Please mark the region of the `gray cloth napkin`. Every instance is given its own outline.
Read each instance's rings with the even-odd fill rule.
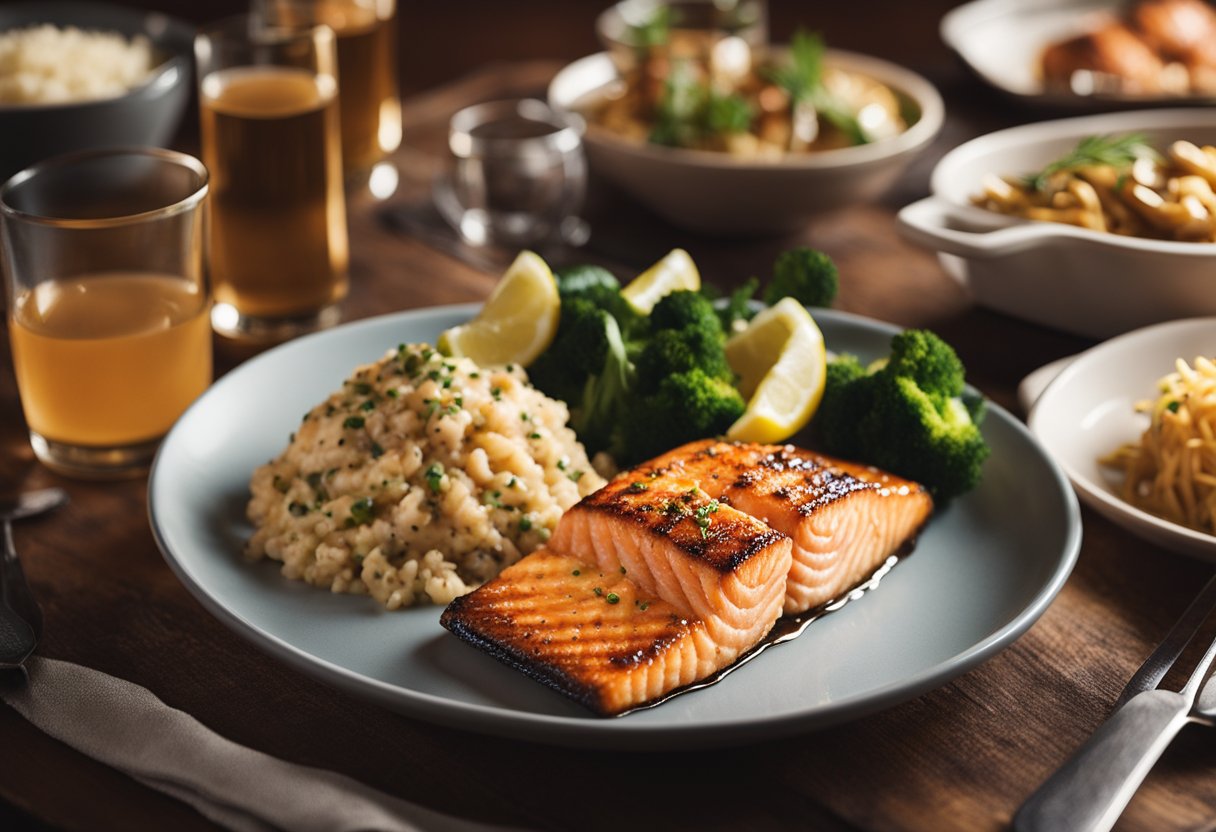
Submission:
[[[278,829],[306,832],[423,832],[486,832],[505,829],[454,818],[393,797],[337,773],[286,762],[222,738],[185,712],[167,706],[147,689],[79,665],[35,656],[27,662],[28,682],[23,683],[16,672],[0,688],[0,697],[39,729],[74,748],[192,806],[214,822],[240,832],[263,832]]]

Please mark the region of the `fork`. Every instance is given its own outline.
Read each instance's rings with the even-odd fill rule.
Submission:
[[[1174,736],[1189,722],[1216,723],[1216,677],[1207,678],[1216,655],[1216,639],[1210,644],[1181,691],[1155,689],[1216,603],[1216,578],[1215,574],[1125,689],[1115,712],[1062,767],[1044,782],[1019,809],[1012,820],[1016,832],[1096,832],[1110,829]]]

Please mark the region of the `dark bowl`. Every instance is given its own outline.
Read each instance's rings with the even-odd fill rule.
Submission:
[[[92,148],[123,146],[166,146],[174,136],[191,94],[193,27],[183,21],[158,13],[93,2],[26,2],[0,5],[0,31],[42,24],[114,32],[127,36],[145,35],[162,61],[143,84],[118,97],[78,102],[47,104],[0,104],[0,182],[33,163],[61,153]]]

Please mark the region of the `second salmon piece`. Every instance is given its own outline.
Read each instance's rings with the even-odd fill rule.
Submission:
[[[876,571],[888,558],[914,539],[933,512],[933,501],[922,485],[874,468],[817,454],[788,445],[774,446],[704,440],[678,448],[638,469],[641,476],[685,479],[712,496],[788,535],[793,540],[793,556],[783,611],[787,614],[801,613],[840,598]]]

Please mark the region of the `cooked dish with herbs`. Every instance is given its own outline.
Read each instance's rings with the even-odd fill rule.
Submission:
[[[1035,173],[1018,176],[985,176],[982,192],[973,198],[973,203],[989,210],[1033,220],[1056,222],[1127,236],[1187,242],[1216,242],[1216,146],[1198,146],[1188,141],[1174,141],[1162,156],[1139,135],[1094,136],[1083,139],[1072,152]]]
[[[1101,460],[1103,464],[1121,471],[1124,477],[1120,494],[1125,501],[1149,513],[1202,532],[1216,535],[1216,365],[1211,358],[1200,356],[1191,365],[1179,357],[1174,371],[1159,380],[1157,398],[1137,402],[1136,411],[1149,414],[1150,423],[1137,442],[1125,444]]]
[[[901,134],[915,118],[897,92],[869,77],[831,65],[821,36],[799,32],[787,50],[753,46],[741,38],[722,32],[681,28],[668,18],[666,7],[659,7],[654,22],[633,32],[632,58],[621,67],[621,81],[585,102],[581,109],[591,125],[633,140],[672,147],[722,152],[747,160],[779,160],[790,154],[815,152],[870,143]]]
[[[248,514],[256,529],[246,549],[250,557],[281,561],[283,575],[334,591],[368,594],[390,610],[422,603],[444,604],[489,579],[548,539],[563,511],[603,484],[566,422],[568,409],[530,386],[521,367],[480,368],[467,358],[448,358],[422,343],[398,347],[376,362],[356,369],[340,388],[306,414],[282,454],[253,473]]]
[[[1134,96],[1178,96],[1216,93],[1216,12],[1205,0],[1142,0],[1125,8],[1117,15],[1113,13],[1100,16],[1091,30],[1048,47],[1041,57],[1042,74],[1047,87],[1067,90],[1077,94],[1116,94]]]

